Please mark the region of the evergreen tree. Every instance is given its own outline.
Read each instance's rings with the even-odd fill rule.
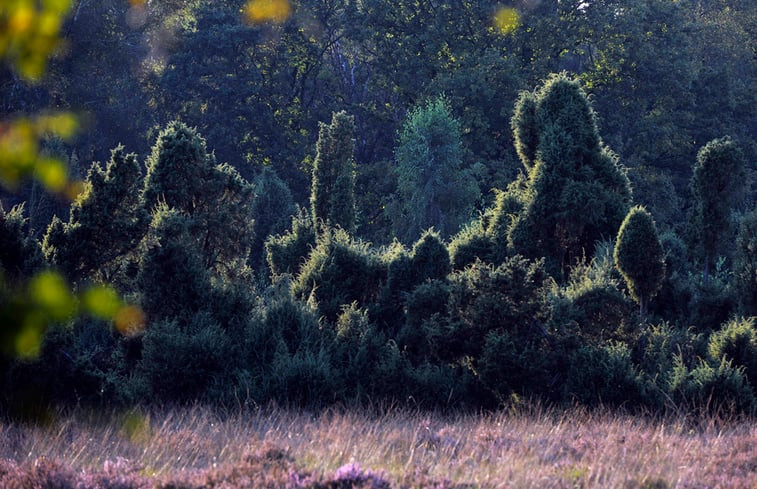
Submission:
[[[197,241],[206,269],[213,269],[218,276],[227,277],[238,275],[245,270],[253,238],[253,213],[254,187],[242,177],[234,168],[227,164],[216,165],[214,155],[207,152],[205,140],[193,129],[180,122],[173,121],[160,134],[147,161],[147,174],[145,178],[143,191],[144,205],[149,211],[161,204],[187,215],[190,219],[191,234]]]
[[[142,182],[141,169],[134,154],[126,154],[122,145],[112,150],[110,158],[104,170],[98,163],[94,163],[87,174],[83,190],[72,204],[68,222],[64,223],[55,217],[48,227],[43,243],[43,249],[48,262],[60,267],[71,280],[78,281],[94,277],[111,282],[122,263],[124,255],[135,249],[144,234],[147,218],[141,203],[139,188]]]
[[[355,129],[354,118],[343,111],[333,113],[330,125],[321,123],[316,149],[316,156],[313,169],[311,194],[310,199],[314,222],[321,221],[325,224],[341,227],[349,232],[353,232],[355,227],[355,164],[353,156],[354,148],[354,135]]]
[[[470,170],[462,168],[462,149],[460,124],[452,115],[444,98],[440,97],[418,107],[408,115],[400,134],[400,141],[396,153],[396,172],[398,180],[398,189],[393,218],[394,230],[398,237],[405,242],[417,240],[425,228],[434,227],[444,239],[455,232],[471,219],[474,207],[481,193]]]
[[[297,211],[290,189],[284,181],[279,178],[275,170],[266,166],[253,182],[255,190],[255,198],[251,208],[255,221],[255,235],[252,246],[251,257],[254,265],[265,266],[265,242],[270,236],[285,232],[292,217]]]
[[[147,172],[144,182],[143,196],[146,209],[151,210],[160,203],[165,203],[168,207],[178,209],[192,216],[199,203],[197,198],[202,198],[205,192],[204,186],[214,166],[214,157],[207,153],[205,140],[193,129],[178,121],[172,121],[159,135],[146,164]]]
[[[212,289],[209,273],[204,265],[201,252],[192,231],[192,219],[184,213],[161,204],[154,210],[149,228],[142,245],[138,283],[142,297],[142,308],[151,322],[164,318],[188,318],[204,308],[210,303],[209,294]]]
[[[640,306],[640,314],[642,318],[646,313],[649,301],[661,287],[665,272],[663,248],[659,239],[654,221],[649,213],[642,206],[636,206],[631,209],[620,227],[617,237],[614,253],[614,259],[618,269],[624,278],[632,296]]]
[[[704,265],[703,276],[704,283],[708,282],[710,268],[730,227],[730,214],[735,203],[740,199],[744,186],[745,176],[743,156],[736,144],[728,136],[710,141],[698,152],[696,162],[694,166],[691,187],[695,199],[694,228],[694,238],[701,253]]]
[[[593,112],[586,95],[575,80],[568,79],[565,74],[552,75],[535,93],[522,93],[512,123],[518,148],[523,164],[529,172],[522,212],[514,221],[509,231],[509,242],[516,252],[532,258],[546,257],[547,269],[553,274],[565,274],[566,268],[594,247],[594,243],[603,237],[614,236],[631,202],[630,184],[615,156],[601,141]]]

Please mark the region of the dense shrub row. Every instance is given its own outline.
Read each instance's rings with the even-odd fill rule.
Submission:
[[[268,170],[251,184],[229,165],[218,165],[197,131],[175,121],[160,134],[142,174],[135,157],[117,148],[104,169],[95,163],[67,221],[53,219],[41,244],[28,237],[21,208],[0,212],[3,272],[19,281],[47,263],[60,269],[76,288],[105,281],[141,308],[147,320],[136,329],[116,329],[101,319],[82,316],[48,331],[39,358],[21,361],[5,354],[0,367],[3,406],[13,412],[39,400],[96,403],[192,402],[259,403],[270,400],[299,405],[396,401],[432,408],[491,408],[526,396],[554,402],[612,405],[645,410],[676,409],[754,411],[757,380],[757,334],[754,314],[754,211],[742,217],[735,254],[714,262],[712,254],[721,247],[705,225],[708,201],[702,197],[690,228],[694,245],[706,233],[708,249],[690,246],[671,229],[660,238],[651,215],[642,207],[631,207],[630,184],[616,157],[601,143],[589,102],[577,83],[558,74],[532,94],[522,94],[513,122],[516,142],[527,172],[496,196],[494,204],[450,240],[429,228],[413,243],[376,247],[354,236],[354,182],[350,181],[351,119],[340,113],[321,131],[310,210],[296,208],[284,183]],[[723,139],[706,146],[696,164],[707,168],[710,153],[739,162],[731,140]],[[414,129],[423,133],[424,110],[444,113],[443,100],[412,114]],[[705,183],[697,192],[709,196]]]

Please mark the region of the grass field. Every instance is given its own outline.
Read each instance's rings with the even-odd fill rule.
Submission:
[[[608,413],[590,413],[582,410],[554,411],[539,409],[493,414],[445,416],[396,410],[370,414],[347,410],[328,410],[317,414],[273,408],[223,414],[200,406],[160,412],[95,413],[78,411],[56,414],[43,424],[27,425],[4,422],[0,425],[0,487],[67,489],[112,488],[320,488],[651,488],[757,488],[757,424],[753,420],[681,419],[655,419]]]

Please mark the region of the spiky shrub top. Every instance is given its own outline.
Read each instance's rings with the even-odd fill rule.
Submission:
[[[354,117],[349,115],[344,111],[333,113],[330,125],[321,122],[313,170],[311,195],[310,199],[313,218],[315,222],[322,221],[333,226],[339,226],[348,231],[354,230],[355,222],[355,178],[356,168],[353,156],[354,150],[354,134],[355,130]]]
[[[453,116],[444,98],[440,97],[416,108],[409,114],[400,132],[400,141],[395,155],[398,186],[393,218],[393,227],[398,237],[406,243],[418,239],[424,229],[433,227],[445,238],[454,233],[472,217],[474,205],[480,194],[475,178],[468,169],[462,168],[462,148],[460,124]]]
[[[658,236],[654,220],[644,207],[636,206],[631,209],[620,227],[617,238],[613,256],[618,269],[622,275],[632,296],[640,306],[641,314],[645,313],[648,302],[657,292],[661,287],[665,272],[663,248]]]
[[[112,150],[110,159],[104,170],[98,163],[94,163],[87,174],[84,191],[78,196],[71,206],[69,219],[66,224],[55,218],[46,231],[43,248],[48,261],[60,267],[70,279],[77,281],[98,275],[107,280],[111,280],[110,274],[118,264],[114,262],[136,247],[146,230],[147,215],[142,206],[139,190],[142,180],[141,169],[134,154],[126,154],[122,145]]]
[[[318,302],[320,312],[330,321],[336,320],[343,305],[355,302],[361,307],[367,307],[375,303],[378,298],[380,286],[386,279],[386,267],[377,253],[366,244],[351,237],[346,231],[336,228],[327,228],[317,237],[317,242],[300,271],[293,284],[292,290],[295,295],[304,300],[313,299]]]
[[[711,360],[717,363],[724,359],[732,362],[734,367],[743,367],[745,375],[753,388],[757,385],[757,317],[737,317],[722,325],[721,329],[711,335],[708,342],[708,354]]]
[[[265,243],[266,260],[271,274],[275,276],[287,273],[296,275],[307,258],[311,250],[316,245],[316,235],[315,226],[309,213],[304,209],[299,209],[297,213],[291,217],[291,225],[289,229],[280,234],[268,236]]]
[[[431,229],[425,231],[421,237],[415,244],[412,250],[411,257],[410,270],[414,280],[420,283],[428,279],[444,279],[451,270],[450,259],[448,249],[437,232]]]
[[[255,219],[255,235],[252,246],[251,258],[257,266],[264,266],[266,258],[264,244],[268,237],[285,231],[290,223],[291,217],[297,210],[290,190],[286,183],[279,178],[274,169],[267,167],[254,179],[255,196],[252,206],[252,212]]]
[[[694,228],[698,245],[701,249],[704,262],[705,282],[708,276],[710,263],[714,258],[724,237],[730,226],[729,216],[732,208],[740,197],[745,182],[743,155],[735,143],[727,137],[710,141],[698,152],[696,162],[693,168],[691,187],[696,204],[694,219]]]
[[[245,268],[254,235],[253,203],[254,197],[254,187],[241,176],[236,169],[227,164],[216,165],[214,156],[207,152],[204,138],[193,129],[180,122],[173,121],[161,132],[147,162],[147,174],[144,181],[143,194],[145,209],[151,211],[163,204],[189,216],[190,234],[195,237],[199,246],[204,266],[214,271],[216,276],[225,279],[237,277]]]
[[[192,214],[195,207],[195,197],[203,192],[203,184],[214,165],[214,158],[207,153],[206,142],[195,130],[178,121],[172,121],[160,134],[146,163],[147,169],[143,192],[146,207],[150,210],[160,202],[164,202],[170,207]]]
[[[560,74],[551,76],[536,92],[522,94],[512,121],[519,153],[529,175],[523,194],[523,210],[509,227],[508,238],[514,252],[533,258],[545,257],[548,271],[554,275],[560,274],[586,251],[592,249],[595,242],[603,237],[614,236],[631,202],[630,183],[613,153],[603,145],[599,136],[594,114],[586,95],[577,82]]]

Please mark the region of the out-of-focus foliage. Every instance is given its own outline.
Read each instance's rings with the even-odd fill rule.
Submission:
[[[17,187],[23,178],[32,176],[41,182],[49,191],[64,193],[70,198],[74,198],[79,190],[77,186],[69,184],[67,167],[60,160],[44,155],[40,147],[40,141],[46,136],[56,136],[69,140],[73,137],[77,127],[76,117],[69,113],[54,113],[47,115],[41,115],[33,118],[21,117],[15,119],[0,121],[0,182],[12,188]]]
[[[61,41],[59,36],[63,22],[72,5],[71,0],[45,0],[41,2],[33,0],[9,0],[0,5],[0,58],[9,60],[15,70],[25,78],[31,80],[37,80],[44,74],[48,58],[60,47]]]

